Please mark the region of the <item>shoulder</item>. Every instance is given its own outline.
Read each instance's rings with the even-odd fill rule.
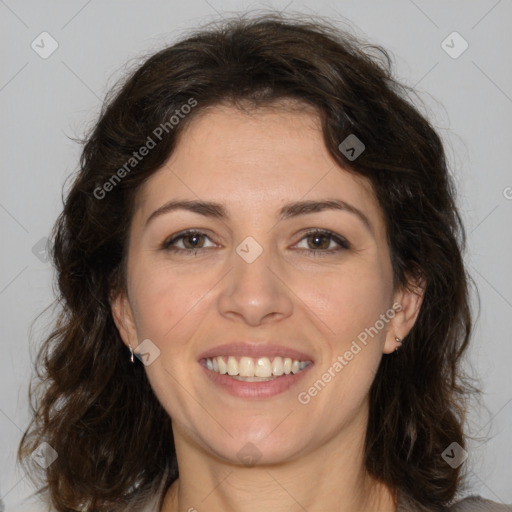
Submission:
[[[512,512],[512,505],[503,504],[492,501],[476,496],[470,496],[454,504],[446,510],[449,512]]]
[[[485,499],[479,496],[474,495],[465,498],[447,507],[443,508],[443,512],[512,512],[512,504],[505,504]],[[433,509],[425,507],[414,501],[408,496],[400,493],[398,497],[398,503],[397,512],[433,512]]]
[[[27,499],[22,502],[6,508],[6,512],[55,512],[55,509],[46,501],[39,499]],[[152,500],[148,503],[125,507],[123,512],[159,512],[159,498]],[[0,499],[0,512],[4,510]]]

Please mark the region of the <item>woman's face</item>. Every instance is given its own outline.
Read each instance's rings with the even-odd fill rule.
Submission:
[[[405,337],[414,320],[414,300],[404,292],[395,292],[384,220],[369,183],[337,166],[325,147],[317,117],[310,111],[257,110],[250,115],[228,106],[216,106],[194,119],[184,132],[170,160],[140,188],[131,227],[127,265],[127,293],[113,302],[114,317],[125,342],[140,348],[153,391],[171,417],[176,439],[185,439],[188,446],[236,463],[274,462],[294,459],[342,435],[346,440],[365,433],[368,405],[368,392],[383,354],[397,348],[394,336]]]

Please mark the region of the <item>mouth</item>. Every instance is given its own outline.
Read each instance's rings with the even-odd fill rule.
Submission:
[[[306,361],[284,357],[277,356],[272,358],[267,356],[256,358],[245,356],[238,356],[228,355],[201,359],[200,361],[207,369],[221,375],[227,375],[236,380],[248,382],[266,382],[285,375],[297,374],[308,366],[312,364],[312,361]]]
[[[267,398],[284,392],[292,387],[314,364],[313,359],[308,355],[295,350],[273,345],[263,344],[240,343],[220,346],[203,353],[198,362],[203,367],[207,377],[215,384],[232,395],[245,398]]]

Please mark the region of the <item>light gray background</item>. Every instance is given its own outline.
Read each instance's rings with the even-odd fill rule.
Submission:
[[[405,83],[417,86],[431,118],[446,141],[448,154],[458,183],[460,204],[469,236],[467,265],[479,288],[482,306],[469,362],[481,376],[486,409],[473,409],[470,420],[473,434],[491,437],[487,442],[471,443],[466,468],[470,475],[471,491],[500,502],[512,503],[512,391],[510,364],[512,357],[512,273],[510,265],[512,249],[512,177],[511,166],[512,104],[512,2],[508,0],[458,0],[328,1],[306,2],[299,0],[261,3],[238,0],[137,1],[91,0],[30,1],[0,0],[0,24],[2,63],[0,70],[1,150],[0,222],[2,237],[0,275],[0,319],[2,354],[0,361],[0,491],[9,510],[30,492],[26,477],[15,465],[15,449],[28,420],[27,387],[31,372],[31,358],[46,326],[40,322],[31,327],[34,319],[52,300],[52,270],[41,255],[35,256],[32,249],[48,233],[61,207],[61,190],[65,179],[77,166],[80,148],[67,137],[80,137],[97,115],[104,94],[125,69],[125,64],[171,42],[186,29],[230,12],[269,7],[326,15],[339,22],[350,21],[356,33],[384,46],[394,54],[397,73]],[[444,51],[440,43],[455,30],[469,43],[469,48],[455,60]],[[58,48],[47,60],[40,57],[30,45],[45,30],[58,42]],[[461,40],[449,44],[460,50]]]

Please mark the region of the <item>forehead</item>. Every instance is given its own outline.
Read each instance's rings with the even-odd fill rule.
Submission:
[[[231,105],[219,105],[205,109],[192,119],[181,133],[174,151],[168,160],[139,190],[138,205],[146,213],[171,199],[201,199],[223,203],[240,210],[267,210],[275,208],[288,201],[336,198],[351,202],[366,211],[376,224],[382,224],[381,213],[370,182],[365,178],[340,167],[325,146],[319,116],[313,107],[291,101],[283,104],[243,110]]]

